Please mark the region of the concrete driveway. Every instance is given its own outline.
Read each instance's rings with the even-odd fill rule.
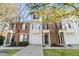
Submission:
[[[17,56],[43,56],[43,50],[42,45],[30,45],[26,47],[22,49],[22,50],[15,54]]]

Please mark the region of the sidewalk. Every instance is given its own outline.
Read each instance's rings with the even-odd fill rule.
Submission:
[[[43,47],[43,49],[79,49],[79,47]]]
[[[5,47],[1,46],[0,49],[22,49],[26,47]]]
[[[19,56],[43,56],[43,52],[42,45],[30,45],[28,46],[17,53],[14,55]]]

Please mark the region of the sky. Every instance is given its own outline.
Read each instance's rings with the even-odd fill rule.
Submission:
[[[32,20],[30,19],[32,19],[30,15],[27,15],[29,12],[28,8],[25,3],[21,3],[23,4],[19,4],[19,8],[20,16],[22,16],[21,20],[20,18],[21,22],[27,22]],[[27,18],[27,16],[28,16],[28,17]]]

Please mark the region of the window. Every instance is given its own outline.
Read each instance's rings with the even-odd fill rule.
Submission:
[[[25,29],[28,30],[29,30],[29,25],[26,24]]]
[[[20,26],[20,29],[22,29],[22,23]]]
[[[32,25],[32,30],[33,28],[33,23]]]
[[[16,24],[14,24],[14,31],[16,28]]]
[[[21,28],[17,25],[19,24],[16,24],[16,28],[17,30]]]
[[[27,35],[24,35],[23,41],[27,41],[28,39]]]
[[[78,26],[79,28],[79,23]]]
[[[68,28],[71,28],[71,24],[69,22],[68,24]]]
[[[20,42],[24,41],[23,40],[23,35],[20,35]]]
[[[28,40],[27,35],[22,35],[24,34],[20,35],[20,42],[27,41]]]
[[[10,24],[9,27],[12,31],[14,27],[14,24]]]
[[[64,28],[65,29],[67,29],[65,25]]]
[[[25,30],[25,24],[22,25],[22,30]]]
[[[39,28],[40,30],[40,25]]]
[[[27,24],[25,27],[26,31],[27,29]]]
[[[48,29],[48,24],[44,24],[43,27],[43,29]]]
[[[77,24],[78,28],[79,26],[79,21]]]

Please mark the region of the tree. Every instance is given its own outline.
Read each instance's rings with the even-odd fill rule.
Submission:
[[[56,22],[60,21],[63,17],[68,17],[66,16],[74,15],[78,16],[79,15],[79,11],[77,6],[76,8],[76,4],[72,3],[62,3],[52,4],[46,3],[48,4],[28,4],[30,11],[29,15],[30,14],[34,14],[32,13],[38,12],[36,13],[40,16],[38,17],[42,17],[44,23],[45,22]],[[71,11],[65,10],[67,8],[65,7],[73,9],[71,10],[69,9]],[[57,6],[56,7],[56,5],[57,5]],[[60,8],[60,6],[61,6],[61,7]]]
[[[0,19],[1,23],[3,23],[2,27],[3,25],[2,30],[1,36],[3,32],[5,27],[6,27],[6,24],[9,23],[16,21],[17,20],[15,20],[18,15],[16,5],[12,4],[5,4],[1,3],[0,6]]]

